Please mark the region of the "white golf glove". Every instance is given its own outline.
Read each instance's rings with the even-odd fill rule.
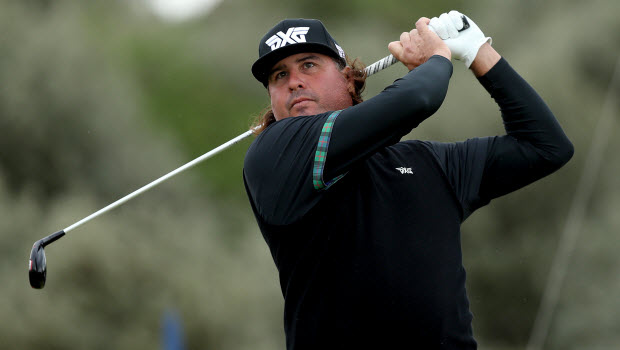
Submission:
[[[451,51],[452,57],[463,62],[469,68],[475,58],[480,47],[487,42],[492,44],[492,37],[485,37],[480,29],[471,19],[457,11],[452,10],[448,13],[444,13],[437,17],[432,18],[429,25],[430,29],[438,35],[446,44]],[[469,28],[462,30],[464,26],[463,16],[469,24]]]

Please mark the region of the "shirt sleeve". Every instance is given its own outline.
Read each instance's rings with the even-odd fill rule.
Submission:
[[[316,193],[313,187],[313,169],[317,147],[323,125],[332,113],[326,113],[321,115],[287,118],[274,123],[264,130],[251,144],[245,157],[243,174],[247,192],[253,203],[256,214],[261,216],[267,223],[278,225],[288,224],[297,220],[308,212],[320,200],[320,193]]]
[[[552,112],[531,86],[502,58],[487,74],[479,78],[480,82],[500,107],[506,135],[471,139],[463,142],[453,143],[427,142],[425,144],[436,157],[439,162],[462,205],[465,218],[478,208],[489,203],[493,199],[521,188],[555,171],[565,164],[573,156],[573,147]]]
[[[370,156],[382,148],[395,143],[426,119],[436,112],[443,102],[447,93],[450,78],[452,74],[452,63],[443,56],[432,56],[427,62],[411,71],[402,78],[397,80],[376,96],[360,104],[347,108],[340,113],[334,122],[323,173],[324,180],[329,181],[345,173],[355,163]]]
[[[262,132],[249,148],[244,161],[244,179],[249,196],[253,201],[255,212],[270,224],[280,225],[296,221],[316,205],[329,186],[344,175],[354,163],[371,155],[381,148],[397,142],[413,128],[436,111],[444,100],[452,72],[452,63],[442,56],[433,56],[425,63],[399,79],[374,98],[341,111],[330,112],[319,115],[288,118],[275,122]]]
[[[490,143],[480,193],[482,197],[492,199],[511,192],[554,172],[570,160],[574,152],[573,146],[549,108],[532,87],[502,58],[495,67],[479,80],[499,106],[507,135],[493,138]]]

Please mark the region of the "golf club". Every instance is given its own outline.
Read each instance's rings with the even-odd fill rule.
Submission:
[[[252,134],[254,130],[249,130],[195,159],[161,177],[86,217],[62,230],[52,234],[35,242],[30,253],[29,270],[29,279],[31,287],[39,290],[45,286],[46,278],[46,258],[44,248],[48,245],[59,239],[70,231],[95,218],[121,205],[131,199],[158,185],[168,179],[206,160],[246,138]],[[365,69],[367,77],[394,64],[398,61],[391,55],[390,55],[369,66]]]
[[[121,205],[131,199],[158,185],[168,179],[206,160],[246,138],[252,134],[253,130],[251,129],[221,145],[197,158],[176,169],[101,209],[71,225],[60,231],[54,233],[35,242],[30,253],[29,268],[29,279],[31,287],[37,289],[41,289],[45,286],[47,266],[44,248],[48,245],[61,238],[70,231],[95,218]],[[365,68],[366,75],[370,76],[398,62],[393,55],[389,55]],[[463,27],[459,32],[469,28],[469,24],[465,16],[463,16]]]

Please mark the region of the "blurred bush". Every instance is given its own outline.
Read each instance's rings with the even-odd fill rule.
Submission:
[[[544,97],[577,147],[574,159],[558,173],[479,210],[463,226],[463,245],[475,331],[482,349],[522,349],[527,342],[549,267],[567,214],[620,49],[619,3],[610,0],[533,2],[443,1],[429,3],[353,1],[346,5],[322,1],[275,2],[224,1],[209,15],[187,23],[163,23],[149,13],[143,1],[1,1],[0,7],[0,221],[1,320],[0,339],[9,348],[103,348],[131,349],[159,347],[160,321],[167,309],[176,309],[182,318],[188,348],[245,349],[283,349],[282,302],[275,266],[255,224],[240,180],[243,157],[249,140],[85,226],[46,249],[50,271],[47,287],[41,292],[29,289],[26,274],[26,259],[32,242],[77,220],[247,130],[252,116],[270,103],[264,89],[249,73],[257,52],[257,40],[278,20],[287,17],[320,17],[348,54],[369,64],[387,54],[387,43],[412,26],[419,15],[431,16],[455,8],[470,15],[494,41],[494,46]],[[619,142],[614,139],[608,147],[605,166],[595,187],[579,245],[571,263],[546,349],[616,348],[620,342],[616,307],[618,303],[620,264],[615,253],[619,247],[617,211],[620,207],[619,160],[612,155]],[[447,98],[439,112],[408,137],[451,141],[503,132],[497,107],[458,61]],[[398,66],[369,79],[366,97],[371,97],[406,70]]]

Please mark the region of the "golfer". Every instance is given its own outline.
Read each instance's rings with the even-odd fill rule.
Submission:
[[[363,103],[359,95],[365,82],[357,63],[348,63],[344,52],[319,20],[286,19],[268,31],[259,44],[259,57],[252,67],[252,74],[266,87],[272,103],[262,122],[263,126],[246,154],[243,173],[246,189],[255,217],[277,267],[284,300],[284,327],[288,349],[476,349],[461,254],[460,225],[467,217],[493,199],[513,191],[556,171],[572,157],[573,147],[544,101],[490,45],[490,41],[472,20],[454,11],[432,19],[420,18],[412,29],[387,47],[410,71],[376,96]],[[451,143],[400,139],[436,112],[445,98],[453,68],[451,58],[464,62],[498,105],[507,135],[477,138]]]

